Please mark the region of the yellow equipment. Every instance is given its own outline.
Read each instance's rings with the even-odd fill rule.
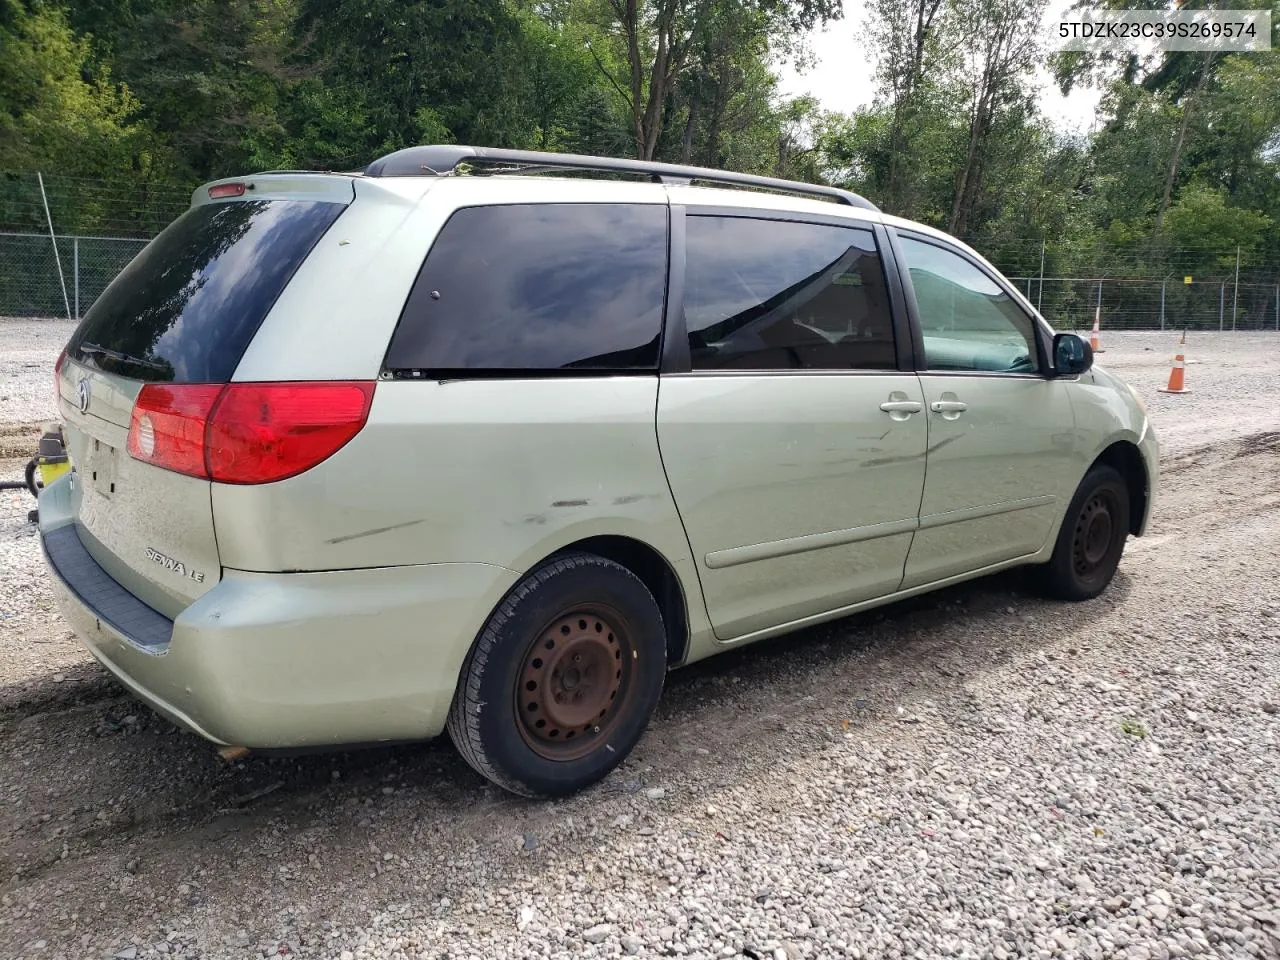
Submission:
[[[0,490],[25,489],[38,499],[40,490],[56,480],[70,469],[71,465],[65,448],[61,425],[54,424],[47,426],[39,442],[37,454],[26,464],[23,481],[0,481]],[[38,510],[31,510],[28,514],[28,520],[33,523],[38,522]]]
[[[56,425],[44,433],[39,442],[38,451],[35,461],[41,487],[47,487],[72,467],[65,449],[61,425]]]

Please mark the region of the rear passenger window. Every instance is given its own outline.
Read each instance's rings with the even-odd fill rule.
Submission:
[[[687,251],[685,313],[693,370],[741,369],[754,370],[802,369],[831,370],[896,368],[896,353],[884,273],[871,230],[856,228],[736,217],[690,216],[687,221]]]
[[[421,269],[389,347],[386,364],[389,369],[469,372],[579,370],[608,371],[657,371],[667,263],[667,207],[660,205],[614,204],[529,204],[464,208],[454,213],[440,232]]]

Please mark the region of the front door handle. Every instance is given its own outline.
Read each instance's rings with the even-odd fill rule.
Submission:
[[[963,411],[967,410],[967,404],[959,400],[954,393],[948,391],[943,394],[941,399],[933,401],[930,405],[930,409],[936,413],[939,413],[944,420],[953,421],[958,419]]]

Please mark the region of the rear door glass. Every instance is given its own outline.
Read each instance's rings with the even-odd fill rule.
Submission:
[[[687,219],[687,261],[684,306],[693,370],[871,370],[896,368],[896,351],[884,271],[871,230],[849,227],[737,217],[694,215]]]
[[[303,260],[347,205],[333,202],[271,199],[204,204],[188,210],[157,237],[112,282],[86,314],[67,347],[72,358],[106,372],[146,381],[199,382],[221,383],[229,380],[260,324]]]
[[[653,204],[517,204],[458,209],[443,227],[421,269],[388,350],[386,365],[388,370],[475,373],[575,370],[607,372],[657,371],[667,268],[667,207]]]

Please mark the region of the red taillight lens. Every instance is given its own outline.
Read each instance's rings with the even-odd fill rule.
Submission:
[[[246,185],[243,183],[227,183],[211,186],[208,190],[208,194],[211,199],[218,199],[243,196],[246,191]]]
[[[222,385],[210,384],[174,385],[146,384],[135,399],[127,444],[129,454],[135,458],[169,470],[198,477],[208,477],[205,461],[205,437],[209,415],[223,389]]]
[[[311,383],[229,384],[216,408],[208,429],[206,458],[211,478],[219,482],[245,484],[265,483],[296,475],[325,460],[348,442],[364,427],[374,393],[373,382],[315,382]]]
[[[67,353],[65,347],[60,353],[56,361],[54,371],[55,401],[55,410],[57,410],[61,399],[61,372],[66,360]]]
[[[371,406],[375,385],[371,382],[299,382],[291,383],[239,383],[224,385],[145,385],[135,402],[128,443],[129,453],[137,459],[178,472],[231,484],[256,484],[280,480],[304,472],[335,453],[362,429]]]

